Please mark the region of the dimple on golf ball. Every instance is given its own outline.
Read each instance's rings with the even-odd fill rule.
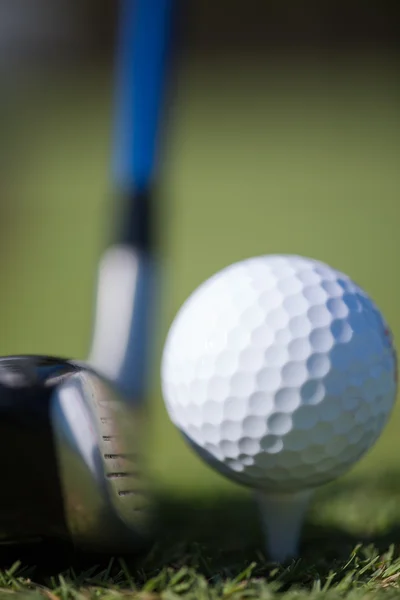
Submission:
[[[375,443],[387,421],[395,400],[397,384],[396,354],[389,328],[378,308],[368,295],[346,275],[319,261],[291,255],[268,255],[245,260],[223,269],[201,285],[182,306],[171,327],[165,344],[162,361],[162,385],[166,406],[171,419],[201,456],[220,472],[245,485],[272,493],[291,492],[313,488],[344,473]]]

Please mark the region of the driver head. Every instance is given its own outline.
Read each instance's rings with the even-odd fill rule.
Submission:
[[[0,436],[5,464],[0,507],[0,543],[22,543],[39,540],[51,540],[70,541],[79,550],[113,554],[137,551],[145,543],[148,526],[149,506],[145,489],[140,456],[141,414],[126,404],[109,382],[85,365],[76,362],[55,358],[31,356],[0,357]]]

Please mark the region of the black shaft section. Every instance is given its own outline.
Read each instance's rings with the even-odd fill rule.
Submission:
[[[144,190],[132,191],[130,194],[123,197],[123,219],[119,237],[119,241],[123,244],[128,244],[132,246],[137,250],[146,253],[150,253],[154,250],[155,242],[154,196],[153,187],[149,187]]]

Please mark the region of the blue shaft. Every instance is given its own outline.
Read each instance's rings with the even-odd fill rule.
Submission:
[[[158,150],[167,75],[173,6],[176,0],[120,0],[120,26],[118,36],[116,75],[115,124],[112,173],[116,200],[123,202],[122,219],[113,245],[105,252],[100,265],[96,321],[90,357],[91,364],[111,379],[132,405],[142,405],[146,402],[150,353],[153,339],[158,292],[156,288],[157,278],[155,227],[155,186],[158,175]]]
[[[154,180],[157,163],[157,148],[164,96],[164,89],[167,67],[171,20],[174,0],[121,0],[120,26],[117,53],[117,91],[116,104],[113,176],[118,189],[123,193],[144,192]]]
[[[113,180],[117,195],[124,202],[122,220],[117,236],[117,242],[131,248],[133,263],[124,280],[134,277],[135,285],[130,320],[125,326],[129,334],[118,373],[114,375],[115,382],[132,403],[138,405],[146,402],[149,368],[154,333],[158,276],[155,255],[155,220],[156,212],[154,204],[155,185],[158,172],[158,151],[164,105],[174,0],[120,0],[120,27],[118,36],[114,150],[113,159]]]

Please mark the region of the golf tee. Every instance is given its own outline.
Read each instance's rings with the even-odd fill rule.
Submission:
[[[294,558],[298,555],[301,531],[307,509],[313,492],[309,490],[303,492],[274,494],[262,491],[256,491],[255,496],[260,510],[264,531],[268,556],[274,561],[279,562]]]

